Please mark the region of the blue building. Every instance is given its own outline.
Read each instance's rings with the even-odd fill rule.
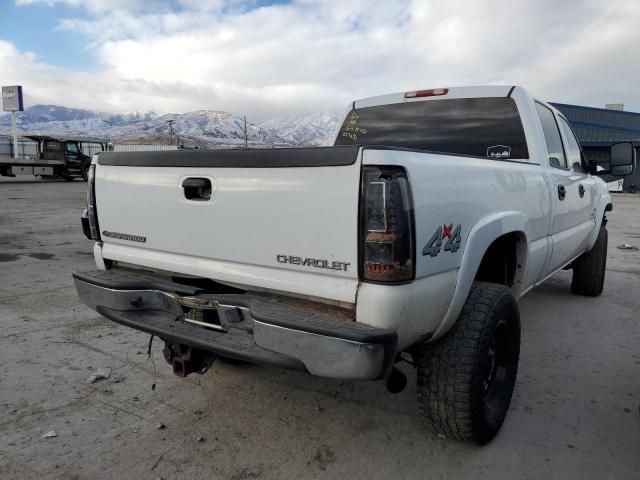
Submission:
[[[631,112],[557,103],[551,104],[564,114],[574,130],[578,139],[581,144],[587,160],[595,160],[602,164],[604,168],[609,168],[609,148],[612,144],[623,141],[630,141],[634,143],[638,157],[640,159],[640,113]],[[636,169],[633,174],[625,178],[624,185],[625,191],[640,189],[640,169]]]

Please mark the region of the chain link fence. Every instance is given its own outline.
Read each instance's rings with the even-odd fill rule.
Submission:
[[[18,158],[31,159],[35,160],[37,157],[37,143],[32,141],[22,140],[18,140]],[[0,156],[6,155],[11,157],[13,154],[13,149],[12,138],[0,137]]]

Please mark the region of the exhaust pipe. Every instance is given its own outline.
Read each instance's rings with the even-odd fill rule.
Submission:
[[[387,388],[390,393],[395,394],[402,392],[406,388],[407,382],[407,376],[394,366],[388,376],[387,375],[386,384]]]

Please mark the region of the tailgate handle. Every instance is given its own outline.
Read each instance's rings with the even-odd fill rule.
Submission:
[[[182,182],[182,186],[185,198],[188,200],[199,201],[207,201],[211,199],[212,187],[211,181],[207,178],[190,177],[186,179]]]

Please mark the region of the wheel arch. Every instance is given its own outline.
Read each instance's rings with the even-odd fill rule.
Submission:
[[[595,208],[595,227],[589,238],[587,251],[591,250],[596,243],[601,226],[606,224],[605,216],[607,212],[613,211],[613,206],[610,194],[607,194],[600,196]]]
[[[528,221],[526,215],[520,212],[501,212],[483,218],[475,225],[469,233],[464,249],[463,257],[457,273],[456,286],[449,307],[445,316],[431,338],[433,340],[441,337],[454,325],[463,307],[474,281],[487,281],[491,279],[492,257],[504,260],[509,257],[513,258],[512,264],[506,259],[505,281],[493,281],[510,287],[517,299],[522,286],[522,280],[526,274],[529,245],[526,230]],[[503,255],[495,255],[496,251]],[[498,275],[495,270],[493,274]]]
[[[521,230],[516,230],[504,234],[494,240],[489,246],[485,252],[476,271],[474,281],[493,283],[500,284],[509,287],[515,292],[519,292],[527,260],[527,245],[525,233]]]

